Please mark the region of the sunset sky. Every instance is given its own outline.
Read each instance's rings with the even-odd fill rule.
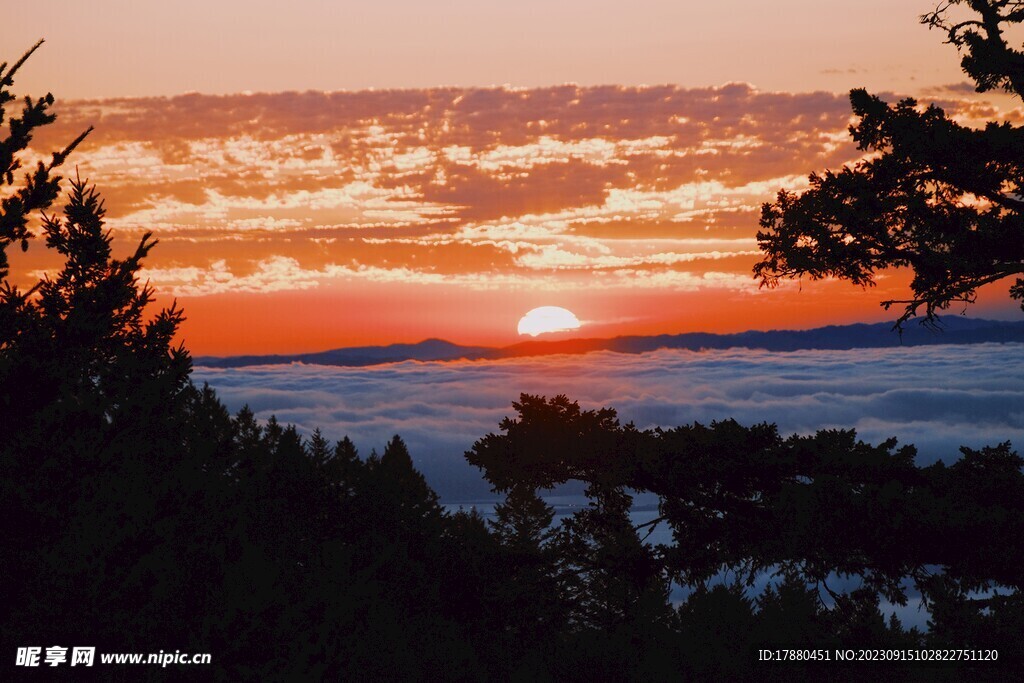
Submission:
[[[914,0],[837,3],[803,0],[772,2],[524,2],[514,3],[376,1],[110,2],[94,5],[57,0],[5,8],[0,59],[14,60],[40,36],[48,41],[19,74],[17,93],[55,93],[59,120],[32,147],[35,155],[49,152],[91,124],[97,129],[71,159],[107,199],[109,224],[122,255],[148,229],[161,240],[144,271],[165,304],[176,296],[188,315],[182,338],[194,354],[291,352],[439,337],[467,345],[517,342],[516,323],[527,310],[544,304],[570,308],[582,322],[578,336],[811,327],[823,324],[887,319],[877,301],[905,293],[906,274],[890,273],[871,292],[833,281],[760,292],[752,277],[759,206],[781,188],[800,189],[809,172],[854,161],[860,155],[848,140],[850,87],[935,101],[969,123],[999,116],[1020,122],[1024,115],[1006,102],[975,96],[963,81],[955,51],[915,19],[931,5]],[[38,240],[26,255],[11,253],[14,279],[25,284],[55,265]],[[986,291],[972,314],[1006,318],[1016,309],[999,287]]]

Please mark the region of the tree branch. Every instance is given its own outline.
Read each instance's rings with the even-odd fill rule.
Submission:
[[[636,525],[633,531],[638,532],[641,528],[651,527],[641,540],[641,543],[645,542],[647,539],[653,532],[656,528],[658,524],[669,519],[665,516],[661,516],[657,518],[642,524]]]

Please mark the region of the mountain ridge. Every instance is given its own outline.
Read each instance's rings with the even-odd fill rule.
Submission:
[[[1024,321],[1004,321],[947,316],[940,319],[940,328],[936,330],[922,326],[906,326],[901,335],[894,332],[891,323],[856,323],[845,325],[832,325],[806,330],[754,330],[724,334],[700,332],[643,336],[631,335],[608,338],[578,338],[562,340],[530,340],[502,347],[466,346],[433,337],[416,343],[399,343],[381,346],[346,347],[311,353],[196,357],[194,364],[201,367],[223,368],[300,363],[352,367],[360,367],[413,360],[422,361],[491,360],[559,354],[582,354],[597,351],[637,354],[663,349],[682,349],[695,351],[743,348],[782,352],[804,350],[841,350],[925,345],[1024,342]]]

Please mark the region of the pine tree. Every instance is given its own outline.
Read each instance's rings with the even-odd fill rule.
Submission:
[[[520,652],[528,651],[541,645],[549,633],[562,631],[567,625],[569,616],[568,585],[573,579],[566,574],[565,561],[557,540],[557,529],[553,527],[554,509],[540,498],[535,491],[526,485],[512,488],[495,508],[495,519],[488,522],[499,547],[497,561],[502,579],[498,588],[504,611],[503,620],[509,644]]]
[[[873,286],[878,272],[895,266],[913,269],[912,293],[909,299],[885,301],[882,305],[903,307],[896,326],[923,311],[926,323],[955,302],[972,303],[980,286],[1015,277],[1010,296],[1024,302],[1024,128],[1009,120],[988,122],[984,128],[967,127],[935,104],[924,107],[911,97],[892,105],[860,88],[850,91],[852,110],[859,121],[849,130],[865,158],[850,167],[809,176],[810,189],[800,194],[784,190],[762,208],[758,240],[765,257],[753,270],[765,286],[776,286],[782,278],[841,278],[862,286]],[[1017,100],[1024,98],[1024,54],[1007,41],[1024,19],[1019,2],[1004,0],[949,0],[922,17],[922,22],[945,33],[950,43],[963,53],[962,68],[981,92],[1000,88]]]
[[[32,235],[28,227],[29,218],[36,212],[47,209],[58,197],[61,177],[53,173],[92,130],[91,126],[61,151],[53,153],[50,163],[38,162],[34,172],[26,173],[20,187],[9,194],[0,203],[0,281],[6,281],[9,271],[9,263],[5,248],[14,243],[19,243],[23,252],[27,249]],[[16,187],[16,174],[22,167],[20,156],[28,147],[36,129],[51,123],[57,118],[50,110],[55,99],[49,94],[37,99],[25,97],[20,115],[8,118],[8,134],[0,139],[0,187]],[[17,71],[42,44],[41,39],[16,62],[8,68],[8,63],[0,63],[0,123],[5,122],[7,104],[17,99],[11,91]],[[5,298],[17,300],[17,292],[4,282]],[[10,332],[16,329],[7,325],[5,319],[0,316],[0,332]],[[0,337],[0,348],[9,340],[4,337]]]

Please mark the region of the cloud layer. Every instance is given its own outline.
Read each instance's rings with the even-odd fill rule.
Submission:
[[[861,439],[875,444],[892,436],[918,447],[920,463],[955,459],[960,445],[976,447],[1008,440],[1024,445],[1024,365],[1019,362],[1024,347],[1018,343],[866,350],[777,353],[740,349],[707,352],[663,351],[631,356],[603,351],[582,356],[557,356],[489,362],[426,363],[410,362],[366,368],[348,368],[299,365],[218,370],[197,367],[193,378],[210,383],[233,411],[247,403],[264,419],[272,414],[308,433],[318,426],[333,440],[349,434],[366,455],[397,432],[409,443],[414,459],[436,489],[448,500],[480,498],[487,490],[476,471],[464,463],[463,454],[480,436],[496,431],[501,418],[512,413],[511,403],[521,392],[545,395],[565,394],[588,408],[607,406],[618,409],[620,418],[644,428],[734,418],[743,423],[776,422],[784,433],[809,433],[822,428],[856,428]]]
[[[819,92],[798,94],[759,91],[748,85],[736,83],[707,88],[652,87],[448,88],[397,91],[321,92],[103,100],[63,103],[58,124],[36,145],[40,154],[92,123],[97,128],[77,155],[81,172],[100,184],[107,197],[110,224],[120,236],[154,229],[166,245],[149,274],[155,284],[177,295],[198,296],[234,291],[302,289],[321,280],[372,277],[376,269],[393,270],[399,279],[472,274],[481,286],[492,277],[557,275],[564,284],[583,284],[594,270],[621,287],[634,277],[669,288],[716,287],[701,277],[708,272],[742,273],[749,288],[757,208],[780,187],[800,189],[809,170],[838,166],[859,156],[846,134],[851,112],[845,95]],[[266,264],[288,257],[313,280]],[[959,112],[975,105],[950,102]]]
[[[180,296],[305,289],[325,281],[378,280],[386,270],[395,281],[418,282],[451,277],[472,288],[515,281],[521,286],[549,287],[548,276],[567,287],[587,287],[595,270],[607,287],[628,287],[632,279],[650,286],[687,290],[739,286],[731,276],[742,274],[742,288],[754,288],[748,268],[754,254],[753,219],[760,203],[780,187],[802,187],[806,170],[843,163],[857,156],[844,131],[850,115],[845,96],[823,93],[797,94],[760,92],[743,83],[713,88],[643,87],[467,88],[326,93],[318,92],[109,100],[65,104],[59,124],[39,150],[91,123],[97,128],[82,150],[81,171],[101,184],[108,199],[110,224],[120,236],[154,229],[167,246],[158,263],[145,274],[159,287]]]

